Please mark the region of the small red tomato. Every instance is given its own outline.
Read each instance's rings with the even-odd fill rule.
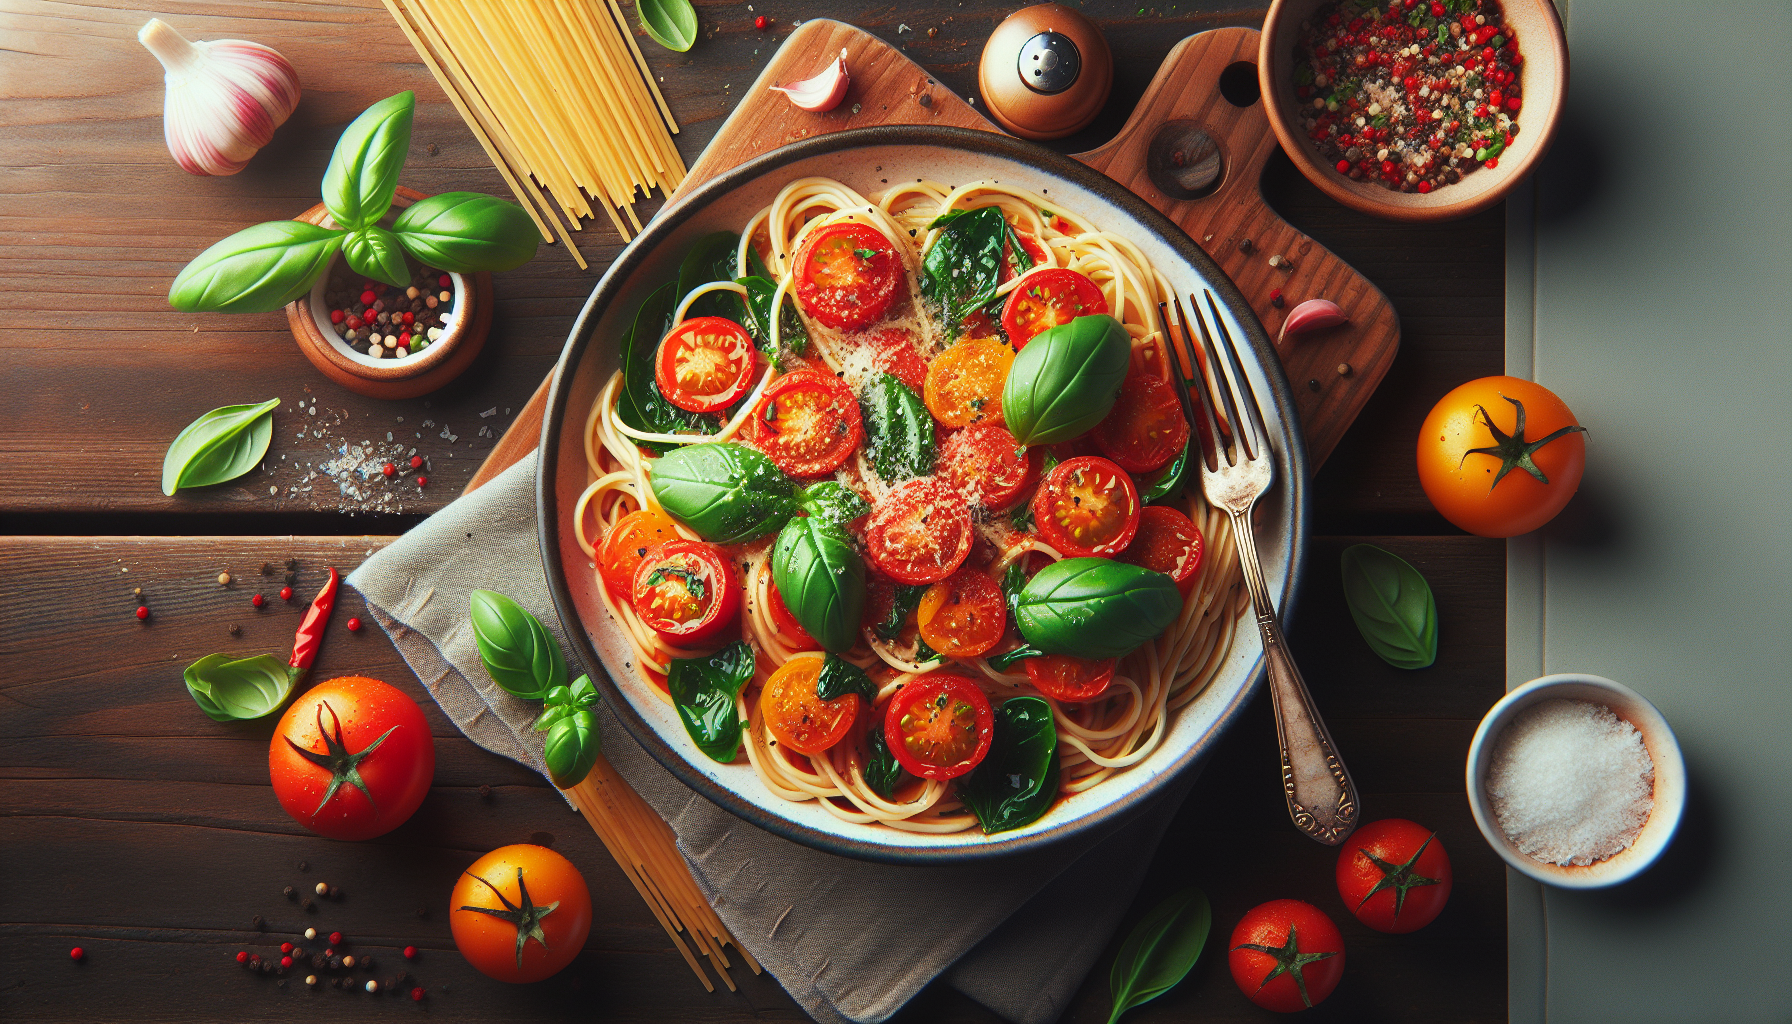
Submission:
[[[1346,959],[1341,935],[1326,914],[1310,904],[1290,898],[1266,902],[1245,913],[1228,941],[1230,970],[1237,986],[1253,1003],[1276,1012],[1292,1012],[1312,1007],[1328,997],[1340,981]]]
[[[435,760],[433,741],[424,713],[408,695],[384,682],[364,677],[343,677],[320,683],[297,698],[282,717],[269,746],[269,766],[276,797],[292,818],[312,831],[332,839],[359,840],[385,834],[405,822],[421,804],[431,785]]]
[[[1361,922],[1381,932],[1405,933],[1417,930],[1434,920],[1445,906],[1452,887],[1453,874],[1447,853],[1434,832],[1405,819],[1384,819],[1360,826],[1343,844],[1336,867],[1336,880],[1341,898]]]

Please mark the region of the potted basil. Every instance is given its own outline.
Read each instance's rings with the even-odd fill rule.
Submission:
[[[322,182],[323,202],[295,220],[258,224],[215,243],[180,271],[169,289],[170,304],[183,311],[268,312],[283,307],[303,353],[326,375],[357,392],[383,398],[414,397],[439,387],[463,370],[482,348],[492,315],[490,272],[516,268],[534,257],[541,236],[526,212],[516,204],[478,193],[452,192],[429,196],[397,185],[408,150],[416,97],[409,90],[373,104],[348,126],[338,141]]]

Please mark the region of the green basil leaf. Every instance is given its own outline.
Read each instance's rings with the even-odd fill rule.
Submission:
[[[512,599],[493,591],[475,589],[470,596],[470,617],[481,659],[493,681],[512,695],[526,699],[542,699],[552,688],[566,685],[567,667],[556,640],[535,616]]]
[[[1012,525],[1016,530],[1029,532],[1034,530],[1036,525],[1030,501],[1014,509],[1010,516]]]
[[[1018,631],[1017,611],[1020,598],[1027,582],[1025,568],[1026,558],[1022,556],[1009,564],[1002,577],[1000,584],[1008,614],[1008,622]]]
[[[252,226],[229,236],[206,249],[180,270],[169,288],[169,304],[184,311],[245,313],[274,311],[306,294],[325,270],[344,241],[345,233],[297,221],[275,221]]]
[[[322,199],[335,223],[350,231],[378,223],[389,208],[397,188],[398,178],[407,158],[415,104],[415,94],[407,90],[371,105],[346,128],[337,143],[322,181]]]
[[[1095,427],[1111,410],[1130,364],[1131,342],[1124,325],[1106,314],[1080,317],[1038,333],[1016,356],[1003,389],[1003,415],[1008,428],[1022,446],[1058,443],[1077,437]]]
[[[1361,635],[1378,656],[1397,668],[1418,669],[1430,666],[1436,660],[1438,625],[1434,596],[1425,578],[1406,561],[1380,547],[1358,543],[1345,549],[1341,556],[1343,585],[1349,611]]]
[[[798,510],[794,497],[795,485],[761,451],[734,443],[704,443],[681,447],[658,459],[651,468],[651,487],[666,512],[709,542],[727,544],[751,540],[778,530]]]
[[[688,52],[697,38],[698,26],[697,15],[689,0],[636,0],[640,24],[650,38],[665,48],[678,52]]]
[[[1109,976],[1114,1005],[1107,1024],[1114,1024],[1125,1011],[1157,998],[1179,983],[1197,962],[1211,930],[1212,916],[1210,903],[1202,890],[1192,887],[1180,890],[1151,910],[1128,934],[1118,952]]]
[[[744,324],[768,358],[775,358],[779,354],[771,345],[771,307],[778,285],[767,277],[754,275],[737,279],[748,290],[747,307],[748,317]],[[779,327],[779,344],[785,350],[799,356],[807,354],[809,347],[809,335],[787,294],[786,299],[781,306],[781,323]]]
[[[342,243],[343,256],[349,267],[358,274],[400,288],[408,286],[410,274],[399,237],[392,232],[375,225],[350,233]]]
[[[1043,569],[1025,585],[1015,611],[1020,631],[1028,643],[1046,653],[1092,658],[1122,657],[1163,633],[1182,611],[1182,597],[1169,576],[1136,566],[1101,558],[1063,558]]]
[[[624,374],[623,392],[618,403],[618,413],[623,423],[637,430],[658,433],[712,433],[716,429],[714,419],[678,408],[665,399],[655,382],[654,358],[661,340],[671,329],[676,297],[674,284],[669,283],[655,290],[641,305],[629,330],[619,342],[620,359]],[[677,446],[642,441],[642,446],[658,452],[670,451]]]
[[[251,720],[268,716],[279,710],[287,701],[302,670],[295,669],[275,656],[265,654],[237,660],[223,654],[213,654],[199,659],[184,670],[183,677],[190,695],[207,715],[217,721]]]
[[[739,235],[729,231],[720,231],[700,238],[687,253],[680,266],[676,287],[679,303],[699,286],[715,282],[735,280]],[[703,316],[718,316],[746,326],[748,319],[745,304],[737,293],[730,291],[712,291],[698,298],[686,312],[687,320]]]
[[[751,646],[742,639],[705,658],[671,659],[668,675],[668,689],[688,733],[699,750],[718,763],[730,763],[737,756],[743,725],[736,707],[736,697],[754,674],[755,656]]]
[[[870,504],[856,492],[835,480],[824,480],[800,490],[797,503],[812,517],[842,527],[868,514],[871,510]]]
[[[812,516],[791,519],[780,531],[771,556],[773,580],[787,606],[802,627],[828,652],[842,653],[856,644],[865,600],[865,565],[847,533],[840,527]]]
[[[957,784],[957,795],[978,820],[987,835],[1023,827],[1041,818],[1058,794],[1059,782],[1057,732],[1050,704],[1040,697],[1009,698],[996,711],[992,745],[983,761]]]
[[[830,652],[825,655],[823,666],[817,678],[816,689],[817,696],[824,701],[831,701],[849,693],[858,693],[869,707],[875,704],[878,688],[863,668]]]
[[[533,731],[547,731],[554,723],[575,713],[580,710],[576,705],[561,703],[553,703],[550,696],[548,704],[533,725]]]
[[[914,664],[921,665],[926,665],[930,663],[943,660],[943,656],[933,650],[923,637],[917,636],[916,641],[916,653],[914,659]]]
[[[578,709],[552,723],[544,742],[543,760],[553,784],[560,789],[568,789],[582,781],[590,772],[601,752],[601,742],[597,718],[591,710]]]
[[[934,420],[917,394],[891,374],[879,372],[872,375],[862,391],[860,403],[867,446],[876,472],[885,482],[894,483],[932,474],[937,451]]]
[[[897,640],[907,625],[908,619],[915,611],[921,597],[927,589],[927,585],[895,584],[892,603],[884,618],[873,626],[874,633],[881,641],[890,642]]]
[[[1010,651],[990,656],[986,659],[989,665],[997,671],[1006,672],[1018,661],[1040,656],[1045,653],[1025,643]]]
[[[542,237],[527,213],[519,205],[481,193],[448,191],[413,203],[398,216],[393,228],[406,251],[426,265],[461,274],[516,269],[534,258]]]
[[[601,697],[587,673],[581,675],[569,688],[569,703],[578,707],[590,707],[595,705]]]
[[[227,406],[209,411],[184,428],[175,438],[165,456],[161,483],[164,494],[171,496],[179,489],[212,485],[234,479],[252,470],[264,457],[272,439],[272,412],[279,404],[278,398],[260,404]]]
[[[1184,491],[1193,461],[1193,454],[1199,441],[1191,429],[1191,435],[1182,452],[1168,465],[1147,481],[1140,481],[1140,499],[1143,504],[1169,504],[1180,499]]]
[[[875,716],[866,736],[869,756],[863,770],[865,780],[875,792],[886,799],[893,799],[895,791],[907,773],[889,750],[882,715]]]
[[[923,296],[938,307],[952,337],[956,337],[966,316],[987,304],[994,298],[999,282],[1009,230],[1000,207],[990,206],[968,211],[953,211],[936,219],[929,227],[940,231],[922,261],[921,288]]]

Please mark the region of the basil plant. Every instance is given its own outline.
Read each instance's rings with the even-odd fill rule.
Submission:
[[[339,251],[354,273],[400,288],[408,283],[406,255],[432,267],[460,274],[513,269],[533,259],[541,238],[529,215],[516,204],[473,192],[445,192],[417,202],[401,212],[389,228],[380,223],[390,210],[409,146],[415,103],[414,93],[407,91],[376,102],[351,123],[338,140],[322,183],[323,202],[338,227],[332,229],[291,220],[257,224],[213,244],[179,272],[169,290],[170,305],[186,312],[270,312],[306,295]]]

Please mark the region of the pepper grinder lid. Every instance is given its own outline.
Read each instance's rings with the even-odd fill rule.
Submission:
[[[1025,8],[1005,19],[989,37],[980,59],[979,84],[989,111],[1004,128],[1021,137],[1038,140],[1061,138],[1088,126],[1105,104],[1112,85],[1112,59],[1107,43],[1099,28],[1078,12],[1053,2]]]

